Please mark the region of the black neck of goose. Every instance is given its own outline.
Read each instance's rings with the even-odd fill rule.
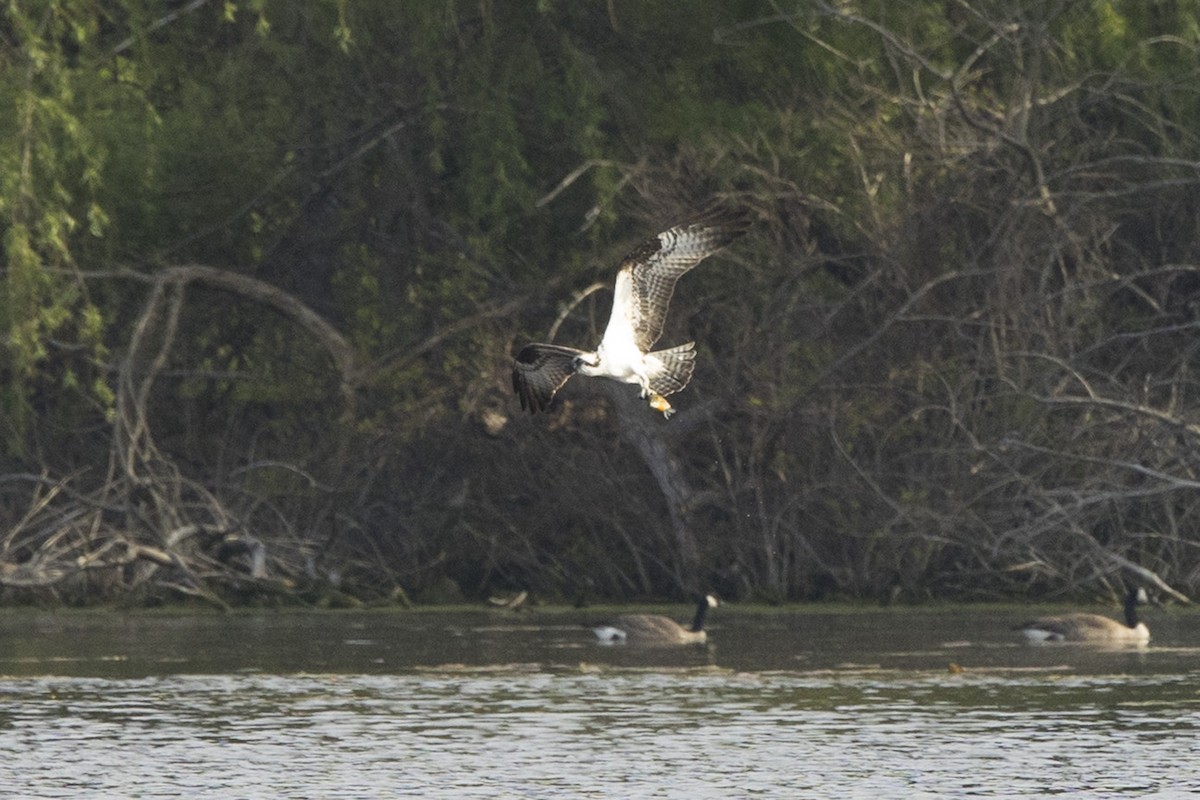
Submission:
[[[707,595],[700,599],[690,630],[694,632],[698,632],[702,630],[706,617],[709,606]]]
[[[1139,622],[1137,611],[1138,599],[1138,592],[1135,588],[1128,592],[1125,601],[1124,609],[1126,625],[1130,628],[1136,628]]]

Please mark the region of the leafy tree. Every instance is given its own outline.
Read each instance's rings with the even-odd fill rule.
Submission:
[[[193,592],[219,604],[276,593],[289,601],[524,588],[555,596],[675,594],[705,584],[727,594],[765,598],[974,596],[1111,584],[1117,574],[1191,587],[1196,511],[1191,477],[1198,65],[1195,0],[1020,3],[1016,0],[811,2],[564,3],[50,0],[7,3],[0,18],[0,328],[3,332],[0,583],[32,592]],[[574,381],[550,417],[520,418],[508,386],[509,353],[527,338],[594,343],[609,311],[605,292],[573,293],[611,278],[615,263],[639,239],[715,200],[747,207],[758,221],[752,234],[682,283],[667,337],[699,341],[703,357],[678,417],[665,425],[616,389]]]

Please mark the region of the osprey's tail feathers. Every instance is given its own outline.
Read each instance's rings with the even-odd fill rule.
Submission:
[[[658,395],[665,396],[679,391],[686,387],[692,377],[696,355],[694,341],[665,350],[651,352],[648,356],[658,360],[659,366],[648,375],[649,388]]]

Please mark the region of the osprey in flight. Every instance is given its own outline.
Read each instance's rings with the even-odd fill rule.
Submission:
[[[683,274],[745,232],[748,222],[744,212],[716,209],[671,228],[642,243],[624,258],[616,278],[612,311],[603,338],[595,351],[589,352],[554,344],[536,343],[526,345],[516,356],[513,372],[513,385],[523,407],[534,413],[546,410],[557,392],[574,373],[639,385],[642,397],[668,418],[675,412],[665,397],[686,387],[694,371],[694,341],[664,350],[650,351],[661,334],[675,284]]]

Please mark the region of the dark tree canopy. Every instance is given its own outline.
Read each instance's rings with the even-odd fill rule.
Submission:
[[[786,8],[764,0],[395,3],[389,0],[48,0],[0,10],[0,589],[6,599],[201,596],[212,602],[447,599],[526,589],[548,598],[678,596],[702,588],[754,599],[985,597],[1086,591],[1119,593],[1124,580],[1193,592],[1200,586],[1195,365],[1200,284],[1200,10],[1197,0],[816,2]],[[592,346],[607,320],[610,282],[619,257],[640,240],[716,201],[748,210],[753,231],[680,282],[664,341],[698,341],[697,373],[666,422],[624,388],[573,380],[547,416],[522,417],[508,381],[512,354],[528,340]]]

